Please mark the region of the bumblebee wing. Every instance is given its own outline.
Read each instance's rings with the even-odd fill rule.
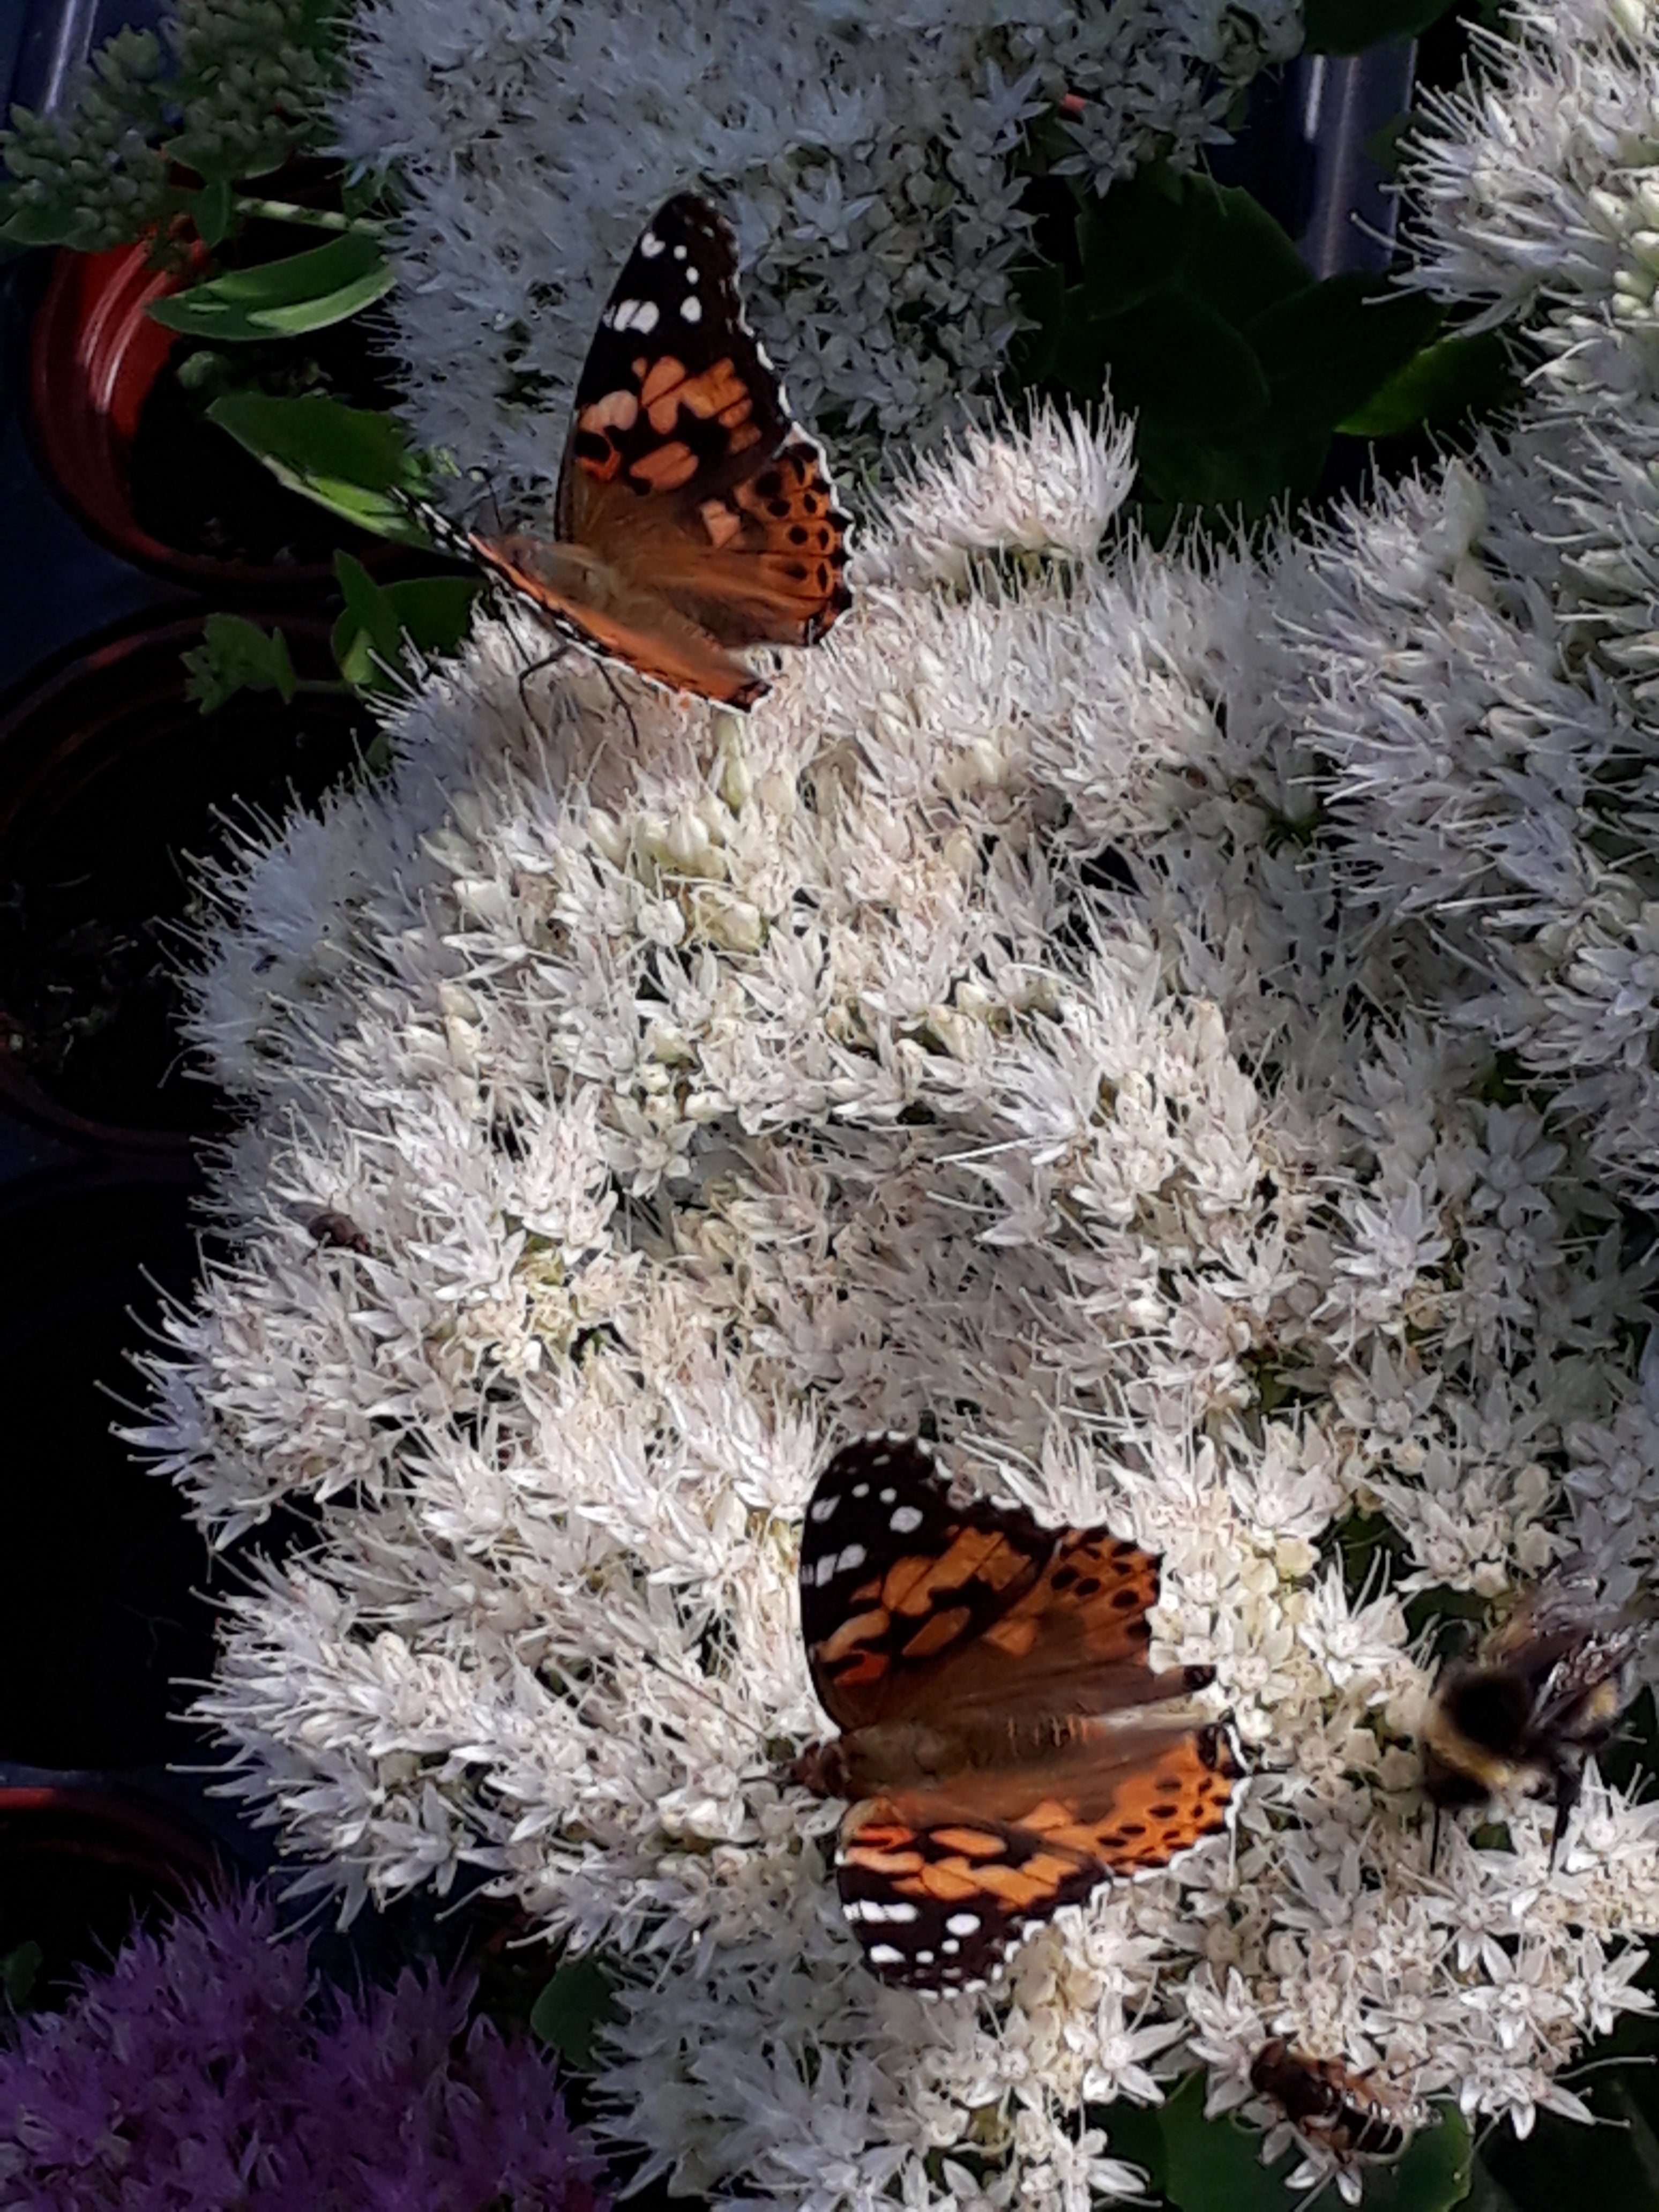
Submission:
[[[1557,1656],[1537,1686],[1530,1727],[1534,1735],[1592,1742],[1607,1733],[1627,1699],[1625,1677],[1644,1634],[1644,1623],[1617,1620],[1610,1626],[1575,1635],[1567,1649]]]

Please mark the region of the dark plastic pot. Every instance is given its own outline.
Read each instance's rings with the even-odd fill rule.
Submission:
[[[279,818],[295,800],[313,801],[356,763],[374,730],[365,709],[349,695],[303,695],[286,708],[274,693],[243,693],[208,717],[186,698],[181,654],[202,641],[204,616],[144,620],[73,650],[0,707],[0,1100],[73,1141],[178,1153],[196,1135],[224,1126],[222,1101],[182,1064],[176,1025],[180,1000],[173,973],[181,952],[168,928],[185,916],[191,896],[185,860],[226,849],[231,838],[222,817],[252,806]],[[280,622],[301,676],[337,676],[323,622],[268,611],[264,623]]]
[[[1218,182],[1247,188],[1283,225],[1315,277],[1386,269],[1392,256],[1399,205],[1389,178],[1376,159],[1379,134],[1404,118],[1412,103],[1416,49],[1413,40],[1389,40],[1355,55],[1301,54],[1279,70],[1264,72],[1251,87],[1247,121],[1230,145],[1212,150],[1207,166]]]
[[[203,1756],[204,1736],[177,1719],[213,1666],[217,1622],[213,1589],[224,1580],[175,1486],[140,1466],[111,1427],[143,1394],[129,1353],[156,1338],[165,1302],[190,1296],[199,1264],[190,1208],[196,1184],[178,1164],[159,1160],[11,1185],[0,1194],[0,1390],[7,1434],[0,1516],[7,1578],[0,1619],[0,1759],[48,1768],[129,1769]]]
[[[91,254],[59,252],[35,322],[31,352],[31,404],[34,439],[41,465],[91,532],[132,562],[185,585],[222,595],[223,565],[171,549],[146,533],[133,514],[126,465],[143,404],[176,344],[176,335],[149,318],[148,306],[182,288],[186,272],[150,269],[147,246],[141,244]]]
[[[76,1968],[102,1969],[131,1932],[135,1920],[153,1923],[164,1908],[183,1905],[215,1881],[219,1863],[209,1842],[192,1828],[98,1784],[96,1778],[0,1783],[0,1957],[32,1941],[44,1954],[31,2003],[61,2004],[71,1991]]]

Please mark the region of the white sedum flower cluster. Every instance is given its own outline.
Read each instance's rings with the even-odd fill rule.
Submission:
[[[1583,945],[1550,969],[1567,884],[1604,921],[1611,874],[1641,874],[1653,702],[1585,647],[1566,556],[1530,531],[1559,486],[1524,434],[1263,558],[1098,547],[1127,473],[1120,435],[1044,421],[927,466],[859,563],[857,606],[746,720],[657,697],[572,657],[526,676],[540,642],[493,623],[401,717],[392,781],[296,823],[228,881],[198,1024],[221,1078],[258,1109],[221,1182],[242,1251],[179,1321],[146,1440],[220,1536],[301,1500],[317,1516],[313,1548],[236,1604],[207,1711],[226,1733],[246,1791],[351,1907],[477,1867],[551,1933],[611,1947],[634,1976],[605,2076],[617,2136],[684,2189],[824,2212],[886,2203],[1072,2212],[1133,2189],[1102,2110],[1203,2063],[1215,2110],[1249,2102],[1250,2059],[1272,2034],[1527,2130],[1540,2106],[1583,2115],[1557,2074],[1580,2042],[1648,2000],[1632,1983],[1659,1915],[1659,1808],[1595,1779],[1553,1867],[1544,1807],[1507,1806],[1508,1850],[1449,1821],[1433,1865],[1413,1735],[1430,1679],[1403,1608],[1420,1593],[1507,1594],[1580,1545],[1628,1586],[1659,1540],[1659,1364],[1647,1357],[1651,1240],[1635,1209],[1659,1151],[1593,1098],[1553,1023]],[[1152,1881],[1115,1887],[1031,1941],[993,1999],[923,2004],[866,1973],[825,1869],[837,1812],[782,1782],[789,1753],[820,1732],[793,1587],[800,1509],[832,1441],[927,1422],[951,1467],[1058,1520],[1108,1520],[1164,1558],[1153,1662],[1209,1665],[1254,1766],[1236,1838]],[[1543,973],[1527,1042],[1502,1031],[1490,1002],[1528,960]],[[1559,35],[1642,70],[1621,29],[1574,6]],[[347,1213],[370,1253],[316,1245],[307,1222]],[[1614,869],[1598,778],[1629,774]]]
[[[1046,116],[1061,160],[1103,187],[1159,149],[1185,167],[1223,136],[1223,117],[1241,86],[1300,43],[1300,0],[1127,0],[1079,9],[1072,0],[810,0],[789,9],[757,0],[686,10],[616,0],[370,0],[357,15],[352,83],[339,112],[340,143],[350,158],[374,168],[395,161],[409,196],[392,252],[402,281],[391,303],[415,436],[507,486],[544,488],[556,477],[571,394],[607,290],[644,222],[671,193],[699,185],[717,198],[738,233],[752,320],[786,375],[793,404],[849,459],[879,462],[878,438],[927,442],[994,387],[1020,317],[1011,278],[1030,232],[1020,162],[1030,130]]]

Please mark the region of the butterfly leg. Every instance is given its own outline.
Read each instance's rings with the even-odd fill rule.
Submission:
[[[628,723],[635,755],[640,751],[640,735],[632,709],[603,661],[599,661],[597,665],[615,702]]]
[[[519,674],[517,686],[521,707],[527,720],[537,728],[540,726],[531,704],[526,687],[532,678],[559,662],[570,649],[567,643],[560,643],[550,653],[526,663]]]

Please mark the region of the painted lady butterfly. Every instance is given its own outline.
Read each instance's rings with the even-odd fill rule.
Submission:
[[[1335,2059],[1312,2059],[1292,2049],[1284,2039],[1273,2039],[1261,2047],[1251,2066],[1251,2086],[1272,2102],[1309,2142],[1346,2166],[1359,2159],[1391,2159],[1403,2148],[1406,2133],[1396,2113],[1405,2112],[1365,2075],[1354,2074]]]
[[[733,651],[763,643],[813,644],[852,603],[843,576],[850,522],[838,509],[821,448],[791,419],[778,377],[744,319],[737,287],[738,252],[732,228],[699,198],[684,193],[668,200],[639,238],[605,307],[580,380],[553,509],[553,543],[524,533],[467,537],[470,551],[572,641],[660,684],[744,709],[769,688]]]
[[[1046,1529],[1021,1508],[955,1499],[919,1441],[875,1436],[842,1449],[820,1477],[806,1513],[799,1566],[802,1628],[818,1699],[843,1733],[801,1753],[792,1778],[819,1795],[854,1800],[842,1826],[836,1869],[843,1909],[876,1972],[927,1994],[982,1987],[1020,1936],[1066,1904],[1082,1903],[1109,1877],[1154,1871],[1226,1825],[1242,1767],[1228,1730],[1174,1714],[1145,1715],[1207,1684],[1208,1668],[1153,1673],[1146,1663],[1160,1563],[1105,1528]]]

